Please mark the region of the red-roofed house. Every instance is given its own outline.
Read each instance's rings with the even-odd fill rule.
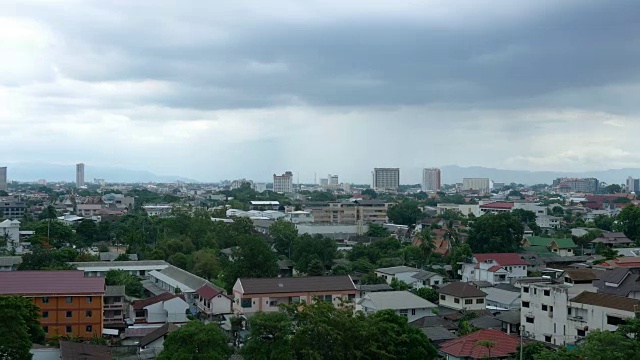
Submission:
[[[199,310],[205,313],[208,317],[216,315],[232,313],[232,299],[213,287],[206,284],[196,291],[195,301],[196,299],[196,305]]]
[[[510,202],[493,202],[491,203],[479,205],[482,214],[491,213],[511,212],[514,206],[514,203]]]
[[[445,342],[440,347],[440,351],[446,355],[446,360],[473,359],[478,359],[489,358],[493,359],[510,358],[516,354],[519,343],[519,338],[507,334],[498,330],[489,329],[485,330],[481,330],[459,338]],[[481,341],[489,341],[494,345],[491,347],[481,346]]]
[[[100,277],[86,278],[83,271],[73,270],[71,271],[20,271],[0,272],[0,296],[20,295],[31,300],[40,308],[41,314],[40,322],[48,338],[59,336],[78,337],[84,339],[90,339],[96,336],[101,337],[103,325],[103,300],[105,292],[105,279]]]
[[[527,276],[528,263],[521,258],[519,254],[513,253],[492,253],[488,254],[474,254],[471,263],[464,263],[460,272],[463,282],[480,281],[486,281],[492,284],[509,283],[511,278],[521,278]]]
[[[177,295],[169,293],[165,293],[146,299],[133,301],[131,305],[130,317],[137,324],[162,324],[169,323],[180,324],[188,322],[186,314],[189,308],[188,304],[184,299],[184,295]]]

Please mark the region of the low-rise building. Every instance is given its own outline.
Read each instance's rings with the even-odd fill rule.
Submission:
[[[396,267],[380,268],[375,270],[375,274],[376,276],[384,278],[387,284],[391,284],[394,279],[398,281],[402,281],[409,285],[413,284],[417,279],[413,277],[422,271],[422,270],[413,267],[405,266],[394,266]]]
[[[371,314],[383,310],[394,310],[396,314],[407,318],[408,322],[411,322],[426,316],[435,316],[433,310],[438,306],[408,291],[388,291],[386,292],[373,292],[366,295],[358,301],[358,307],[366,314]]]
[[[593,280],[593,285],[597,290],[598,293],[621,296],[636,299],[640,299],[640,277],[636,270],[625,268],[617,268],[603,272],[599,279]]]
[[[312,213],[308,211],[292,211],[294,212],[289,212],[285,214],[284,219],[288,221],[296,224],[301,223],[312,223],[314,222],[314,218]]]
[[[13,220],[23,218],[27,207],[25,203],[20,201],[2,201],[0,204],[0,214],[6,219]]]
[[[311,303],[316,299],[330,302],[339,307],[345,301],[355,301],[357,290],[350,276],[321,276],[317,277],[266,278],[241,278],[237,280],[233,288],[234,301],[233,308],[234,314],[247,315],[259,312],[271,312],[278,311],[281,304],[288,305],[298,302]]]
[[[105,283],[103,278],[85,278],[82,271],[71,270],[67,271],[22,271],[0,272],[0,296],[20,295],[33,301],[40,309],[41,315],[40,322],[48,339],[60,336],[78,337],[84,339],[89,339],[102,336],[103,323],[103,299],[105,292]]]
[[[413,280],[412,287],[417,290],[423,288],[432,288],[432,289],[441,285],[444,283],[444,277],[440,274],[435,272],[427,271],[421,271],[411,277],[416,280]]]
[[[125,302],[125,285],[115,285],[113,286],[106,286],[104,297],[103,313],[104,323],[104,327],[119,328],[123,328],[125,325],[125,315],[127,311],[127,306]]]
[[[218,289],[206,284],[196,291],[196,305],[199,311],[205,314],[209,318],[219,315],[232,313],[232,299]]]
[[[122,270],[139,277],[146,278],[151,271],[160,271],[170,266],[170,264],[163,260],[140,260],[138,261],[113,261],[107,262],[103,261],[91,262],[71,262],[68,264],[75,266],[78,270],[82,270],[86,277],[104,277],[109,270]]]
[[[169,293],[166,293],[146,299],[132,301],[130,308],[130,318],[136,324],[163,324],[167,323],[182,324],[187,323],[187,312],[189,309],[189,304],[184,300],[182,294],[178,295]]]
[[[464,310],[469,311],[482,310],[486,309],[486,293],[473,285],[465,282],[452,282],[438,289],[437,291],[439,295],[439,304],[440,306],[456,310]]]
[[[17,220],[5,220],[0,223],[0,240],[5,243],[5,248],[9,251],[14,250],[18,251],[21,250],[20,241],[20,222]]]
[[[521,258],[519,254],[513,253],[489,253],[487,254],[474,254],[470,263],[464,263],[460,272],[463,282],[476,281],[487,281],[492,284],[506,283],[510,283],[511,279],[526,277],[529,264]]]
[[[519,338],[494,329],[481,330],[459,338],[445,342],[440,345],[440,352],[446,355],[446,360],[458,360],[481,359],[489,358],[494,359],[500,359],[513,358],[517,352],[520,342]],[[484,341],[490,342],[494,346],[490,347],[478,345]]]
[[[538,246],[542,246],[547,248],[552,253],[562,257],[571,256],[575,256],[574,249],[578,247],[571,238],[548,238],[535,236],[530,236],[523,240],[523,247]]]
[[[0,256],[0,272],[5,271],[15,271],[22,262],[22,257],[20,256]]]

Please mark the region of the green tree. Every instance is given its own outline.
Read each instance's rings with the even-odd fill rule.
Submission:
[[[393,310],[383,310],[367,317],[365,321],[365,342],[363,342],[366,357],[372,359],[435,359],[438,355],[436,349],[422,331],[415,327],[408,325],[406,318],[396,315]]]
[[[43,210],[44,216],[44,217],[47,221],[47,238],[49,241],[50,237],[50,231],[49,231],[52,221],[57,219],[58,214],[54,206],[53,205],[49,205]]]
[[[405,291],[409,289],[409,285],[405,283],[405,282],[394,277],[391,282],[390,285],[395,291]]]
[[[297,238],[293,244],[292,259],[298,271],[305,273],[309,272],[308,268],[312,260],[316,259],[320,261],[324,269],[329,269],[333,265],[333,261],[337,255],[337,245],[335,240],[320,235],[312,236],[306,234]]]
[[[39,308],[30,300],[19,296],[2,296],[0,299],[0,358],[4,359],[29,360],[32,358],[30,351],[32,343],[44,343],[45,334],[38,320],[40,316]]]
[[[402,225],[413,225],[426,217],[426,214],[420,209],[419,205],[416,201],[410,200],[406,200],[394,205],[393,205],[387,210],[387,214],[390,221],[395,224]]]
[[[324,265],[321,260],[317,258],[312,258],[309,262],[307,266],[307,275],[310,276],[320,276],[324,275],[326,270]]]
[[[195,274],[208,280],[211,280],[217,277],[221,270],[221,267],[218,259],[218,255],[216,251],[212,249],[202,249],[197,251],[192,254],[192,258],[193,266],[191,272]]]
[[[548,350],[546,346],[542,343],[538,342],[530,342],[532,343],[525,344],[522,349],[522,358],[517,360],[535,360],[536,356]],[[516,353],[520,354],[520,348],[519,346]]]
[[[537,216],[536,216],[535,212],[522,209],[515,209],[510,213],[523,223],[527,224],[533,222],[535,222]]]
[[[98,233],[98,229],[96,223],[92,220],[83,220],[77,225],[75,230],[79,240],[83,246],[90,246],[95,240],[95,238]]]
[[[391,234],[389,230],[387,229],[382,225],[375,223],[371,223],[370,222],[368,231],[364,235],[368,237],[382,238],[389,237]]]
[[[429,228],[425,228],[417,235],[420,240],[419,249],[424,263],[429,264],[432,255],[436,248],[435,242],[432,231]]]
[[[189,266],[190,260],[188,256],[181,252],[178,252],[173,254],[168,258],[168,262],[173,265],[184,270],[188,270]]]
[[[633,205],[628,205],[620,212],[616,218],[616,222],[615,226],[626,235],[629,239],[633,240],[637,243],[640,243],[640,207]]]
[[[564,209],[560,206],[554,206],[551,210],[553,216],[561,217],[564,216]]]
[[[429,288],[424,287],[414,291],[415,294],[420,297],[431,302],[436,303],[439,301],[439,295],[436,290]]]
[[[618,184],[612,184],[607,186],[606,186],[604,190],[606,194],[614,194],[621,193],[622,191],[622,186]]]
[[[228,338],[216,323],[207,324],[197,321],[190,321],[179,329],[169,334],[164,343],[164,349],[158,357],[158,360],[227,360],[232,352],[230,348],[227,344]]]
[[[144,293],[144,288],[141,283],[140,279],[133,275],[123,270],[109,270],[105,275],[105,284],[110,286],[113,285],[124,285],[126,295],[139,298],[143,297]]]
[[[497,214],[486,214],[479,218],[472,224],[467,242],[474,253],[488,253],[497,252],[501,253],[516,252],[520,247],[524,232],[524,228],[521,222],[515,217],[509,213],[505,212]]]
[[[239,241],[238,247],[233,252],[234,261],[226,266],[224,274],[224,280],[228,289],[231,289],[238,278],[254,278],[273,277],[277,276],[278,271],[276,255],[272,252],[268,244],[257,236],[253,235],[249,235]]]
[[[131,261],[131,260],[128,254],[122,253],[124,254],[120,254],[113,260],[116,261]]]
[[[488,358],[491,358],[491,349],[495,347],[496,343],[494,341],[488,340],[480,340],[476,342],[475,342],[473,346],[475,347],[477,346],[486,348],[488,353]]]
[[[371,199],[375,199],[379,196],[378,195],[375,190],[374,190],[370,188],[362,190],[361,195],[365,196],[369,196]]]
[[[67,263],[77,260],[78,253],[76,250],[69,248],[64,248],[59,250],[46,248],[39,246],[35,246],[30,253],[24,254],[22,257],[22,263],[18,266],[18,270],[70,270],[75,268]]]
[[[473,253],[469,244],[465,243],[454,248],[450,257],[450,263],[449,263],[452,267],[452,272],[457,275],[458,271],[462,266],[458,263],[463,263],[466,259],[471,257]]]
[[[257,313],[249,319],[249,335],[246,343],[241,353],[248,359],[263,360],[281,360],[293,359],[293,355],[291,345],[291,338],[293,334],[293,324],[289,315],[283,312],[277,312],[273,313]]]
[[[279,255],[285,255],[291,258],[291,252],[292,246],[295,240],[298,236],[298,231],[295,225],[287,220],[279,219],[272,224],[271,224],[269,228],[269,232],[274,241],[274,246]]]

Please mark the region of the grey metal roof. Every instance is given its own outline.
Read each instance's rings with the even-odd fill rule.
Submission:
[[[490,316],[486,315],[488,316],[483,316],[470,320],[469,323],[475,327],[481,329],[502,329],[502,322],[494,317],[495,316]]]
[[[374,271],[390,275],[394,275],[402,273],[411,272],[419,272],[422,270],[413,267],[405,266],[394,266],[396,267],[379,268]]]
[[[20,256],[1,256],[0,259],[0,266],[14,266],[18,265],[22,263],[22,257]]]
[[[427,327],[421,329],[426,336],[432,341],[436,342],[452,340],[457,338],[457,336],[445,329],[441,327]]]
[[[380,284],[360,285],[356,285],[356,289],[360,291],[372,292],[381,291],[390,291],[394,289],[389,285],[385,283],[386,284]]]
[[[101,261],[113,261],[121,255],[120,253],[114,252],[100,252],[99,255]],[[138,258],[137,254],[126,254],[131,261],[136,261],[139,259]]]
[[[197,290],[205,284],[207,284],[216,289],[224,293],[224,290],[208,281],[202,278],[172,265],[158,272],[164,275],[171,278],[176,281],[185,285],[192,289]]]
[[[103,267],[108,266],[112,267],[119,266],[147,266],[166,265],[170,264],[163,260],[139,260],[137,261],[114,261],[107,263],[103,261],[89,262],[70,262],[69,264],[78,266],[86,268],[91,267]]]
[[[445,319],[439,316],[425,316],[408,324],[419,328],[432,327],[438,327],[443,328],[447,330],[457,330],[458,326],[451,320]]]
[[[521,314],[520,310],[512,310],[510,311],[506,311],[496,315],[496,319],[509,324],[520,324],[521,320]]]
[[[125,286],[123,285],[114,285],[112,286],[106,286],[105,294],[104,295],[105,297],[114,296],[125,296]]]
[[[389,291],[387,292],[375,292],[369,293],[362,298],[359,303],[364,307],[373,308],[377,310],[390,309],[397,309],[395,310],[406,309],[435,308],[438,306],[408,291]]]
[[[441,275],[439,274],[434,272],[428,271],[420,271],[420,272],[412,276],[412,278],[414,278],[418,280],[422,280],[423,281],[431,278],[437,275]]]
[[[493,288],[484,288],[483,291],[487,294],[486,297],[487,302],[493,302],[501,304],[510,305],[516,303],[520,296],[520,292],[514,292],[491,287]]]

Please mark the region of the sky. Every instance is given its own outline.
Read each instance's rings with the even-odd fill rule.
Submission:
[[[419,182],[420,168],[454,164],[512,169],[577,171],[640,166],[640,37],[640,2],[631,0],[603,1],[575,0],[428,0],[380,1],[376,0],[164,1],[23,0],[0,3],[0,152],[3,165],[38,162],[120,167],[183,176],[202,181],[243,178],[267,181],[273,174],[291,170],[306,182],[329,173],[341,175],[341,180],[358,183],[370,182],[373,167],[401,167],[401,182]]]

